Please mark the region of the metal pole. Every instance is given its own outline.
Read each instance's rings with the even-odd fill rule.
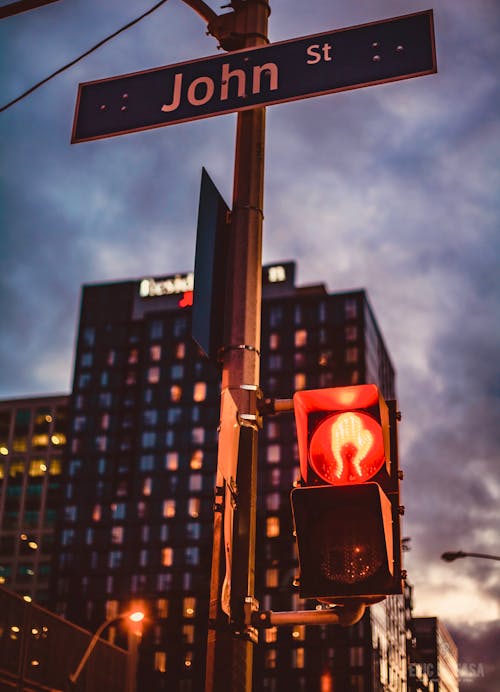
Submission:
[[[229,391],[236,405],[242,425],[239,442],[235,488],[231,489],[235,504],[233,523],[233,547],[231,583],[231,623],[221,611],[220,600],[225,564],[221,556],[224,542],[221,538],[223,520],[220,512],[216,512],[214,523],[214,542],[209,616],[211,625],[207,643],[207,671],[205,692],[250,692],[252,687],[253,643],[249,635],[250,625],[247,607],[253,603],[254,591],[258,429],[257,395],[260,371],[260,334],[263,198],[265,125],[265,108],[258,108],[238,113],[236,143],[227,294],[230,298],[226,319],[226,341],[223,356],[222,391]],[[233,0],[236,33],[244,38],[244,48],[267,44],[267,22],[270,10],[267,0]],[[224,412],[221,405],[221,435],[225,426],[235,424]],[[225,486],[222,492],[227,495]]]

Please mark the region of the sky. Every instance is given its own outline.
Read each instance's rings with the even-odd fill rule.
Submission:
[[[500,555],[500,369],[499,365],[500,321],[499,221],[500,199],[500,6],[496,0],[382,0],[342,2],[335,0],[271,0],[270,39],[274,42],[434,8],[438,74],[272,106],[267,109],[263,262],[297,261],[298,284],[325,282],[330,292],[366,288],[397,372],[398,403],[403,415],[400,433],[405,535],[412,538],[404,563],[414,589],[415,615],[438,615],[451,630],[461,648],[462,689],[471,692],[490,692],[500,676],[494,651],[500,649],[500,565],[492,560],[465,558],[448,565],[439,558],[446,549]],[[193,269],[199,186],[203,165],[227,201],[231,202],[236,115],[230,114],[87,143],[69,144],[78,83],[216,55],[217,43],[196,14],[180,0],[170,0],[157,11],[0,115],[1,148],[0,225],[0,398],[70,392],[81,284],[168,274]],[[62,0],[1,21],[0,107],[152,6],[153,0]]]

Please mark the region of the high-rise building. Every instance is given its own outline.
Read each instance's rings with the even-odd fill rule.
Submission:
[[[459,688],[458,661],[458,649],[451,635],[442,621],[435,617],[416,617],[412,622],[416,640],[416,649],[413,659],[414,663],[420,666],[425,672],[434,685],[433,692],[458,692]]]
[[[190,336],[192,274],[84,286],[70,409],[64,506],[57,532],[56,561],[52,590],[52,608],[90,630],[135,602],[148,608],[150,623],[142,648],[139,691],[174,690],[198,692],[204,684],[215,475],[220,395],[220,373],[217,365],[204,358]],[[292,262],[264,267],[262,319],[261,384],[265,397],[288,398],[295,390],[376,382],[387,400],[395,397],[394,370],[364,290],[329,295],[323,285],[296,287]],[[394,596],[368,610],[360,624],[350,628],[298,626],[264,630],[254,656],[254,689],[259,690],[398,690],[406,690],[404,598]],[[286,610],[314,607],[313,601],[301,602],[293,585],[297,570],[289,494],[300,473],[293,414],[267,417],[260,435],[256,575],[256,595],[263,609]]]
[[[68,396],[45,396],[41,397],[0,401],[0,582],[14,592],[43,604],[47,602],[56,515],[61,501],[61,479],[63,456],[66,443],[66,427]]]

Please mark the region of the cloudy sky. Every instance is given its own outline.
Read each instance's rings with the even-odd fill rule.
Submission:
[[[416,614],[441,616],[462,644],[462,659],[478,666],[464,690],[487,690],[493,641],[499,638],[500,595],[499,562],[469,558],[447,565],[439,559],[442,551],[457,549],[499,555],[500,446],[500,286],[498,225],[500,200],[500,6],[496,0],[434,0],[438,74],[400,82],[268,107],[266,156],[264,262],[297,259],[299,284],[324,280],[331,292],[366,287],[397,370],[399,403],[403,414],[401,435],[406,534],[412,539],[405,563],[415,590]],[[80,284],[171,273],[193,269],[200,171],[204,165],[229,203],[231,196],[236,115],[227,115],[74,146],[69,143],[78,83],[216,54],[216,43],[192,10],[179,0],[170,0],[153,14],[0,115],[1,147],[0,398],[69,391]],[[152,6],[154,0],[63,0],[2,21],[0,27],[2,54],[0,105],[7,102]],[[273,42],[429,9],[427,0],[382,0],[343,2],[336,0],[271,0],[270,37]]]

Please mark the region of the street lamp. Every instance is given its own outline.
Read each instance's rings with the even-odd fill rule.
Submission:
[[[454,552],[446,552],[441,555],[441,559],[447,562],[452,562],[457,559],[467,557],[473,557],[489,559],[496,560],[500,560],[500,556],[485,554],[469,552],[459,551]]]
[[[137,660],[137,646],[140,633],[138,629],[138,623],[142,622],[145,616],[144,612],[140,611],[128,611],[119,615],[109,618],[100,625],[93,636],[78,665],[74,672],[68,678],[72,688],[75,686],[83,669],[103,632],[108,626],[121,619],[127,619],[132,623],[128,638],[128,649],[129,657],[127,669],[127,677],[126,692],[135,692],[135,680]]]

